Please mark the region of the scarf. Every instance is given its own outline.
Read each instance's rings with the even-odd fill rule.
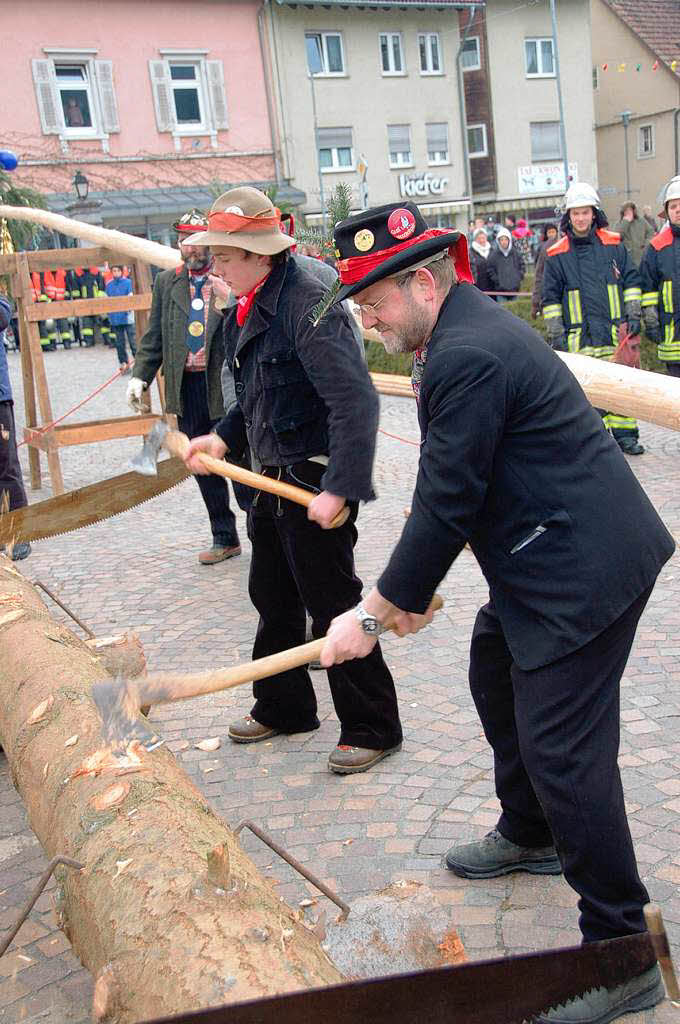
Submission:
[[[491,249],[491,245],[487,239],[486,245],[482,245],[479,241],[473,241],[471,247],[481,256],[487,260]]]
[[[242,327],[246,319],[255,300],[256,295],[269,276],[270,271],[247,293],[239,297],[236,306],[236,317],[238,326]]]

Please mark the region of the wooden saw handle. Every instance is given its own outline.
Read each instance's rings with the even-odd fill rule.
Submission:
[[[315,495],[299,487],[245,469],[237,465],[220,460],[203,453],[198,453],[199,460],[211,473],[236,481],[256,489],[276,495],[308,508]],[[189,448],[189,438],[181,432],[169,430],[164,440],[164,445],[169,453],[183,460],[185,459]],[[348,507],[344,506],[332,522],[331,528],[337,528],[345,523],[350,513]]]
[[[183,674],[158,673],[130,680],[130,686],[134,686],[136,706],[175,701],[212,693],[262,679],[306,664],[320,657],[326,638],[319,638],[308,643],[246,663],[228,668],[200,674]],[[428,609],[434,613],[443,607],[443,600],[439,594],[435,594]]]
[[[680,1005],[680,988],[674,968],[667,936],[663,922],[661,911],[658,905],[650,903],[644,906],[643,910],[645,919],[655,953],[662,973],[665,986],[668,997],[676,1006]]]

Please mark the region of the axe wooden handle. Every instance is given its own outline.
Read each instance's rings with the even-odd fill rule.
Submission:
[[[644,906],[643,910],[645,919],[655,953],[660,966],[668,997],[676,1006],[680,1005],[680,988],[674,968],[667,936],[664,925],[660,908],[655,904],[650,903]]]
[[[212,457],[204,453],[199,453],[197,457],[211,473],[242,483],[255,489],[269,492],[308,508],[315,495],[299,487],[245,469],[239,466]],[[164,445],[171,454],[183,460],[185,459],[189,448],[189,439],[183,432],[168,430],[164,440]],[[334,529],[344,524],[349,516],[349,509],[346,505],[338,514],[331,524]]]
[[[306,664],[319,658],[325,642],[324,637],[299,646],[230,668],[192,675],[163,673],[151,674],[131,680],[129,685],[134,688],[136,706],[153,705],[195,697],[231,688],[271,676]],[[443,599],[436,593],[430,605],[430,610],[437,612],[443,605]]]

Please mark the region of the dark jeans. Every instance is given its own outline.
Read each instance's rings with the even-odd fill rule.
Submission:
[[[674,377],[680,377],[680,362],[673,362],[667,361],[665,364],[667,374]]]
[[[260,491],[249,514],[248,524],[252,550],[249,584],[250,597],[260,616],[252,657],[258,658],[305,643],[306,610],[311,617],[314,637],[324,636],[332,618],[359,603],[363,584],[355,574],[353,552],[357,534],[354,522],[358,509],[353,505],[351,518],[338,529],[324,530],[308,520],[305,508]],[[376,749],[391,748],[403,740],[394,683],[382,655],[379,643],[367,658],[345,662],[328,670],[328,679],[335,708],[341,727],[339,743]],[[257,722],[289,733],[312,730],[319,726],[316,696],[306,667],[296,668],[254,683],[255,703],[251,711]],[[307,461],[282,471],[282,480],[317,490],[325,467]]]
[[[122,365],[128,362],[126,347],[126,336],[132,356],[136,355],[136,330],[134,324],[112,325],[115,333],[115,341],[119,364]]]
[[[0,502],[5,491],[9,493],[9,510],[22,508],[28,505],[17,450],[15,425],[12,400],[0,401]]]
[[[651,592],[651,586],[606,630],[583,647],[553,663],[531,671],[522,671],[513,661],[492,602],[479,610],[471,640],[470,688],[488,740],[494,753],[496,791],[503,810],[497,826],[503,837],[521,846],[543,846],[555,842],[567,882],[579,893],[580,925],[585,941],[605,939],[646,930],[642,909],[649,896],[639,877],[626,814],[618,764],[620,703],[619,685],[633,642],[638,621]]]
[[[214,543],[220,546],[231,547],[239,544],[235,515],[230,508],[228,484],[226,480],[215,475],[197,476],[196,480],[208,512]],[[183,415],[178,417],[178,428],[190,438],[209,433],[216,420],[210,420],[205,372],[184,372],[181,389]]]

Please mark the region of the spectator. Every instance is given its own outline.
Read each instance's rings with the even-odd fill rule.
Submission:
[[[550,246],[556,242],[558,237],[558,230],[556,225],[552,223],[546,223],[543,228],[542,236],[535,267],[534,283],[532,293],[532,301],[531,310],[532,318],[537,318],[541,311],[542,301],[542,287],[546,253]]]
[[[487,292],[494,290],[488,264],[491,251],[491,246],[484,226],[474,230],[472,241],[469,252],[471,269],[476,286],[482,291]]]
[[[515,293],[519,291],[524,273],[524,264],[521,256],[513,244],[513,239],[509,229],[502,227],[498,229],[497,242],[497,248],[491,253],[488,263],[489,273],[494,292]],[[514,294],[497,295],[497,300],[500,304],[513,300]]]
[[[129,368],[126,347],[126,339],[129,346],[132,358],[136,355],[136,335],[133,311],[108,312],[109,322],[115,333],[115,341],[120,369],[123,374],[129,372]],[[119,265],[113,265],[111,269],[112,277],[106,285],[106,295],[112,297],[132,295],[132,285],[130,279],[123,276],[123,267]]]
[[[20,509],[28,505],[17,449],[13,402],[4,338],[4,332],[11,320],[12,308],[6,296],[0,295],[0,502],[3,508],[6,501],[5,494],[9,497],[8,510]],[[30,553],[31,549],[29,542],[19,542],[12,546],[10,558],[14,561],[25,559]],[[4,553],[4,545],[0,550]]]
[[[656,218],[653,217],[652,212],[652,207],[646,204],[643,208],[643,217],[653,230],[655,234],[658,230],[658,224]]]
[[[620,214],[621,218],[614,230],[618,232],[624,245],[630,255],[635,268],[639,268],[645,249],[655,232],[644,218],[638,216],[636,205],[633,201],[627,201],[621,208]]]
[[[511,232],[514,241],[514,245],[520,254],[522,258],[525,268],[532,262],[532,244],[533,233],[529,227],[527,222],[524,218],[520,218],[516,227]]]

